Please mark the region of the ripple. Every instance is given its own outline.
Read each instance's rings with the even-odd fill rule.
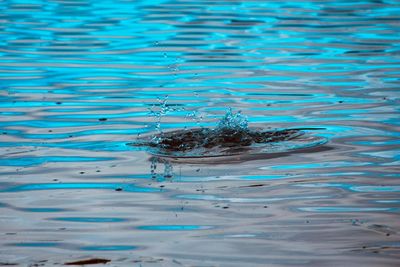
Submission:
[[[375,207],[344,207],[337,206],[333,207],[301,207],[297,210],[311,212],[333,213],[341,213],[360,212],[397,212],[400,210],[399,208],[395,208]]]
[[[79,248],[80,250],[89,251],[123,251],[134,250],[139,249],[135,246],[123,245],[95,245],[91,246],[83,246]]]
[[[375,1],[288,1],[135,0],[98,1],[42,0],[22,1],[2,0],[0,6],[0,163],[1,229],[5,233],[0,242],[3,263],[13,263],[23,266],[76,262],[84,253],[88,259],[97,259],[96,253],[108,254],[107,259],[116,265],[122,261],[169,265],[252,266],[286,265],[321,266],[339,265],[348,266],[395,266],[398,262],[391,240],[396,237],[396,232],[379,233],[380,225],[398,230],[399,178],[399,60],[400,37],[398,0]],[[214,129],[229,107],[248,116],[248,128],[258,132],[286,131],[288,139],[245,145],[230,142],[231,147],[218,147],[180,151],[156,147],[126,145],[163,132],[180,137],[197,129]],[[168,103],[162,113],[162,103],[167,95]],[[196,142],[203,145],[207,135]],[[85,175],[77,175],[78,170],[85,170]]]
[[[283,201],[294,200],[317,199],[321,199],[328,198],[330,197],[325,195],[307,196],[294,196],[270,198],[249,198],[227,197],[221,197],[213,195],[208,195],[204,194],[200,195],[196,194],[192,194],[188,195],[179,195],[175,196],[176,198],[181,199],[201,200],[216,201],[223,201],[235,203],[263,203],[263,202],[267,203]]]
[[[120,189],[120,191],[131,192],[160,192],[160,190],[151,188],[138,187],[132,184],[118,183],[44,183],[40,184],[28,184],[13,186],[3,189],[0,192],[16,192],[38,190],[57,190],[64,189],[62,190],[73,189],[102,189],[115,190]]]
[[[70,209],[62,208],[56,208],[44,207],[26,208],[22,207],[18,207],[8,204],[4,203],[0,203],[0,208],[6,208],[13,209],[18,211],[27,212],[39,212],[37,213],[46,212],[44,213],[51,212],[66,212],[70,211]]]
[[[39,157],[35,156],[37,157],[26,157],[10,158],[6,158],[0,159],[0,166],[20,166],[27,167],[39,165],[46,163],[59,162],[86,162],[107,161],[111,160],[114,158],[100,157],[90,157],[74,156],[76,157],[70,156],[59,156],[43,157]]]
[[[374,193],[383,192],[400,192],[400,186],[388,186],[382,185],[378,186],[364,185],[358,185],[342,183],[316,183],[312,184],[300,184],[295,186],[302,187],[320,188],[327,187],[336,187],[356,192],[376,192]]]
[[[143,226],[136,227],[141,230],[163,231],[186,231],[201,230],[205,230],[215,228],[211,226],[197,225],[143,225]]]
[[[58,217],[56,218],[49,218],[49,220],[61,221],[72,222],[91,223],[113,223],[124,222],[128,220],[123,218],[102,217]]]
[[[8,245],[20,247],[54,247],[58,247],[60,244],[56,242],[25,242],[23,243],[14,243],[8,244]]]

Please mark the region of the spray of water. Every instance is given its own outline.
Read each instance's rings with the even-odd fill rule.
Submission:
[[[228,130],[228,131],[232,130],[237,131],[248,131],[248,121],[247,117],[241,114],[241,111],[236,112],[238,113],[233,113],[231,108],[229,108],[229,109],[225,115],[220,121],[217,126],[216,131],[222,132]]]
[[[153,136],[152,141],[158,144],[162,139],[164,135],[164,133],[162,127],[162,118],[166,116],[167,114],[171,112],[180,111],[184,110],[184,108],[171,105],[167,103],[168,99],[168,95],[167,95],[163,98],[158,98],[158,104],[152,105],[152,106],[149,110],[149,115],[155,118],[156,121],[155,125],[155,129],[157,133]]]
[[[230,107],[214,128],[204,127],[200,124],[202,117],[198,112],[194,111],[187,112],[186,117],[196,121],[198,128],[193,128],[167,132],[163,131],[162,126],[162,118],[171,112],[180,111],[186,111],[182,106],[167,104],[168,96],[164,98],[158,100],[159,104],[154,105],[149,109],[152,116],[155,117],[155,125],[156,133],[150,136],[139,138],[131,145],[143,147],[154,155],[160,155],[164,157],[194,157],[198,158],[205,157],[226,156],[239,154],[260,152],[265,153],[290,150],[319,145],[326,142],[325,138],[312,137],[305,135],[305,138],[300,138],[305,134],[304,130],[313,130],[317,129],[304,128],[262,131],[264,130],[250,128],[248,118],[239,111],[235,113]],[[172,168],[166,167],[165,172],[167,177],[172,172]],[[155,175],[155,163],[152,169],[152,174]]]
[[[288,140],[302,134],[299,130],[292,130],[270,131],[265,132],[253,130],[248,127],[248,119],[240,111],[235,113],[230,108],[214,128],[206,128],[204,127],[171,132],[163,132],[160,125],[162,116],[166,115],[169,111],[176,110],[167,105],[165,98],[159,105],[160,109],[156,112],[153,111],[157,121],[157,133],[145,145],[149,147],[153,147],[165,153],[172,153],[177,152],[190,153],[190,151],[201,149],[211,150],[217,147],[223,148],[242,147],[247,147],[257,143],[264,143]],[[194,117],[197,113],[189,113]]]

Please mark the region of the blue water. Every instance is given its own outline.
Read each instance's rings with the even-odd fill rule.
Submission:
[[[387,0],[345,1],[293,1],[129,0],[121,1],[43,0],[20,1],[0,0],[0,264],[39,265],[51,266],[88,258],[106,258],[114,266],[293,266],[396,266],[399,254],[400,118],[400,2]],[[313,149],[288,153],[276,153],[272,156],[205,162],[173,162],[155,158],[142,148],[128,145],[140,137],[168,131],[204,127],[216,127],[229,108],[247,116],[249,126],[266,130],[294,128],[319,128],[311,134],[329,141]]]

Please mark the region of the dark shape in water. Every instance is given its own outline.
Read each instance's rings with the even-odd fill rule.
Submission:
[[[145,137],[139,139],[130,145],[146,147],[149,152],[158,157],[174,159],[186,159],[190,158],[201,159],[212,157],[227,157],[241,155],[255,155],[288,152],[294,150],[308,148],[320,145],[326,142],[325,138],[307,135],[303,130],[313,130],[319,128],[304,128],[263,131],[259,129],[253,129],[249,128],[247,118],[239,112],[235,114],[229,110],[219,123],[217,127],[213,129],[209,128],[200,128],[180,130],[168,132],[161,132],[156,135]]]
[[[151,147],[156,147],[160,148],[166,152],[186,152],[192,150],[201,148],[212,149],[216,147],[224,148],[245,147],[250,146],[255,143],[259,144],[277,142],[290,140],[304,134],[305,133],[297,129],[293,129],[272,131],[259,131],[247,129],[245,130],[227,129],[215,129],[204,128],[200,129],[194,129],[164,133],[157,136],[158,141],[147,143]]]
[[[105,264],[111,261],[112,260],[97,258],[93,258],[91,259],[81,260],[72,262],[68,262],[63,265],[81,265],[98,264]]]

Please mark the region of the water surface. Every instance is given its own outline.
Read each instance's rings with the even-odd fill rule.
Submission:
[[[399,19],[400,5],[398,1],[252,1],[166,0],[86,1],[76,0],[28,1],[0,0],[0,175],[0,264],[41,264],[50,266],[94,258],[105,258],[110,266],[308,266],[395,266],[399,263],[400,199],[399,167],[400,155],[399,129],[400,31]],[[246,115],[250,126],[267,130],[294,128],[320,128],[314,135],[330,141],[318,149],[236,162],[224,161],[199,164],[167,161],[155,158],[142,149],[128,145],[139,136],[188,128],[215,127],[229,107]]]

